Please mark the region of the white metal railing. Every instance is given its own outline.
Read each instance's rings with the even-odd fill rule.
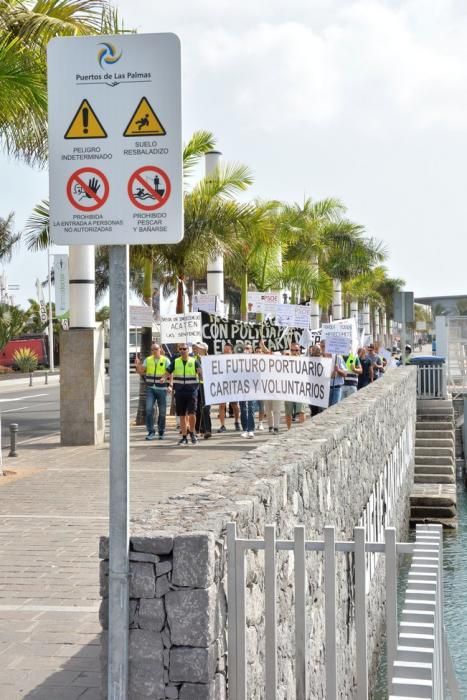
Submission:
[[[443,399],[447,398],[446,368],[444,364],[439,365],[417,366],[417,399]]]
[[[452,700],[460,700],[460,694],[449,653],[448,645],[443,622],[443,578],[442,555],[442,525],[417,525],[411,566],[409,572],[404,604],[399,625],[399,637],[388,690],[390,700],[412,697],[444,700],[446,685],[449,689]]]
[[[369,554],[380,553],[385,555],[386,621],[388,688],[393,687],[393,668],[398,659],[397,586],[397,558],[399,554],[424,553],[421,543],[397,543],[395,528],[387,527],[384,531],[384,542],[367,542],[364,526],[354,528],[354,541],[336,541],[334,526],[325,527],[323,541],[306,541],[303,525],[295,527],[293,541],[276,539],[276,525],[265,526],[265,539],[252,540],[237,538],[236,523],[228,523],[227,529],[228,577],[228,684],[230,700],[245,700],[253,695],[247,684],[246,606],[246,574],[245,555],[247,551],[264,551],[265,649],[264,690],[255,688],[258,695],[266,700],[277,700],[277,594],[276,587],[277,565],[277,552],[288,551],[294,554],[295,662],[295,699],[300,700],[315,697],[313,688],[309,687],[306,668],[307,617],[306,594],[307,588],[306,557],[309,552],[322,552],[324,561],[325,625],[325,660],[326,700],[337,700],[340,675],[338,660],[336,625],[336,554],[354,552],[355,580],[356,700],[368,700],[367,603],[368,583],[366,559]],[[436,629],[436,644],[442,662],[442,586],[438,585],[438,621]],[[437,580],[441,581],[442,553],[438,558]],[[294,697],[292,688],[287,688],[288,697]],[[432,697],[442,699],[443,694]],[[453,699],[459,698],[451,691]],[[437,671],[437,679],[443,676]]]

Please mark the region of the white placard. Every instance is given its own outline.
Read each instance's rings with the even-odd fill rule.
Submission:
[[[355,318],[345,319],[329,323],[322,323],[322,339],[326,340],[328,337],[335,336],[348,337],[351,342],[350,350],[354,353],[356,353],[358,349],[358,336]]]
[[[186,314],[177,314],[170,316],[161,316],[161,342],[166,344],[171,343],[192,343],[201,340],[202,328],[201,314],[197,312]]]
[[[223,315],[224,309],[224,305],[220,301],[219,297],[214,294],[195,294],[193,297],[193,311],[203,311],[214,314]]]
[[[183,236],[181,105],[181,63],[180,40],[173,33],[53,38],[48,45],[48,98],[50,197],[50,231],[53,242],[63,244],[126,244],[177,243]]]
[[[325,340],[325,348],[326,352],[345,355],[349,354],[351,351],[352,342],[351,338],[344,336],[328,336]]]
[[[416,330],[419,331],[426,331],[427,327],[427,325],[426,321],[416,321]]]
[[[290,357],[275,355],[255,355],[233,354],[201,357],[206,404],[222,403],[232,401],[267,400],[284,400],[309,404],[322,407],[328,407],[332,358]]]
[[[278,325],[307,329],[309,328],[310,320],[310,312],[309,307],[301,305],[285,304],[277,304],[275,316]]]
[[[147,327],[152,328],[153,322],[153,311],[152,307],[148,306],[135,306],[129,306],[129,322],[130,326],[141,327]]]
[[[56,317],[61,319],[68,315],[70,307],[69,286],[69,268],[68,255],[64,254],[55,254],[53,259],[55,296],[55,313]]]
[[[247,292],[247,304],[248,312],[253,313],[261,313],[267,315],[275,315],[276,311],[276,307],[280,302],[280,292],[276,292]]]

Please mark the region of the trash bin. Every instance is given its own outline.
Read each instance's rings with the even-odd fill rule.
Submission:
[[[445,381],[444,366],[446,357],[433,355],[431,356],[415,356],[410,359],[410,364],[417,366],[417,398],[424,399],[441,399],[446,398]]]

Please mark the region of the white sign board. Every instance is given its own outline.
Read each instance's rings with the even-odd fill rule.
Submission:
[[[138,306],[129,306],[129,325],[137,327],[145,327],[152,328],[153,322],[153,311],[152,307],[148,306]]]
[[[332,358],[290,357],[275,355],[232,355],[205,356],[201,358],[206,405],[234,401],[265,400],[283,400],[304,403],[322,407],[328,407],[330,380],[332,365]]]
[[[351,338],[344,336],[328,336],[325,340],[325,348],[326,352],[339,354],[346,355],[350,353],[351,351],[352,342]]]
[[[54,269],[55,303],[55,313],[57,318],[64,318],[69,312],[70,307],[69,294],[69,274],[68,255],[64,254],[55,254],[53,263]]]
[[[267,315],[275,315],[276,311],[276,307],[280,302],[280,292],[276,292],[247,292],[247,304],[248,312],[253,313],[261,313]]]
[[[224,311],[224,305],[220,301],[219,296],[212,294],[195,294],[193,297],[193,311],[204,311],[208,313],[216,314],[222,315]]]
[[[334,323],[322,323],[322,339],[326,340],[333,335],[334,337],[339,336],[349,338],[351,343],[350,350],[348,350],[356,354],[358,347],[358,336],[355,318],[345,319],[333,322]]]
[[[167,33],[55,38],[48,45],[48,62],[50,229],[52,241],[62,244],[126,244],[177,243],[183,236],[181,106],[181,67],[180,42],[176,35]]]
[[[191,313],[187,314],[177,314],[170,316],[161,316],[161,342],[166,344],[173,343],[192,343],[201,340],[202,334],[202,322],[200,313]]]
[[[310,324],[310,311],[309,307],[301,305],[283,304],[277,304],[275,317],[278,325],[290,327],[308,329]]]
[[[419,331],[426,331],[427,327],[427,325],[426,321],[416,321],[416,330]]]

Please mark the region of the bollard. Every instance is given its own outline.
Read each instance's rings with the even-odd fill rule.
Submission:
[[[33,375],[31,371],[29,381],[29,386],[32,386],[33,384]]]
[[[18,456],[16,450],[16,444],[18,429],[18,424],[14,423],[10,425],[10,451],[8,455],[10,457],[16,457]]]
[[[45,382],[44,382],[47,386],[48,382],[48,376],[49,372],[47,370],[45,373]]]

